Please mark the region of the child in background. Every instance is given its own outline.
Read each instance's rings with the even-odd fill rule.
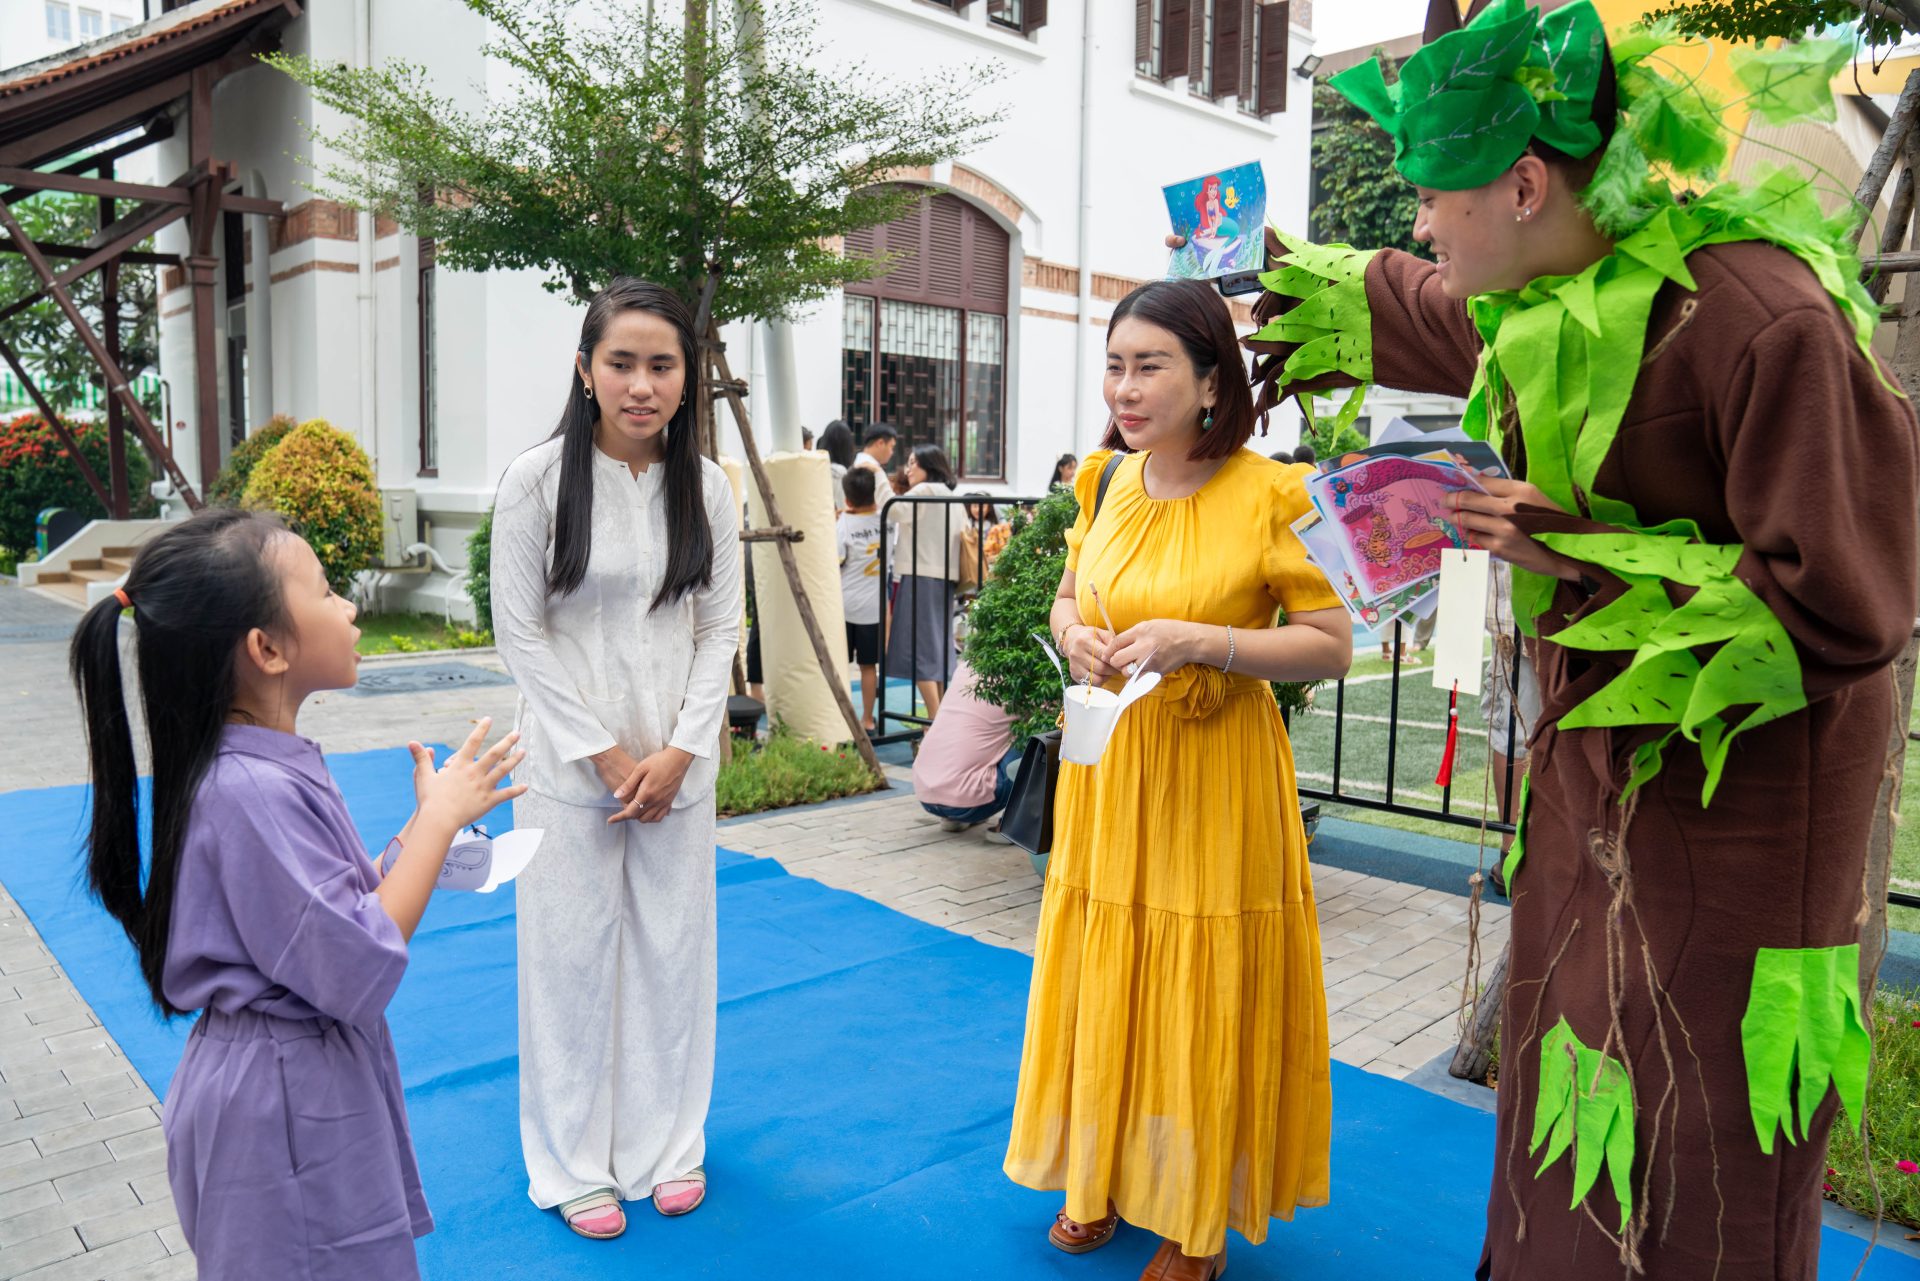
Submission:
[[[843,480],[847,507],[837,520],[837,537],[849,655],[860,666],[864,729],[873,731],[881,649],[880,616],[882,596],[878,552],[882,525],[875,503],[875,483],[881,473],[866,467],[849,468]]]
[[[86,720],[93,790],[87,865],[92,892],[129,934],[154,1002],[166,1016],[201,1011],[165,1100],[163,1123],[171,1191],[202,1280],[418,1278],[413,1239],[432,1230],[404,1111],[399,1072],[384,1012],[407,966],[407,942],[421,917],[456,833],[523,789],[498,786],[520,757],[511,734],[484,751],[485,719],[440,769],[420,742],[410,743],[418,807],[399,837],[406,853],[383,880],[368,857],[317,745],[295,734],[295,716],[308,695],[357,683],[355,607],[334,593],[310,546],[266,516],[226,508],[169,527],[139,551],[125,585],[86,613],[69,653]],[[143,890],[136,768],[118,641],[122,610],[132,609],[140,691],[153,761],[151,871]]]

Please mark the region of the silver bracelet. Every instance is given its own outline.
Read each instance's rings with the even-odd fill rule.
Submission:
[[[1223,674],[1230,672],[1235,654],[1235,645],[1232,625],[1227,625],[1228,652],[1225,664],[1220,668]]]

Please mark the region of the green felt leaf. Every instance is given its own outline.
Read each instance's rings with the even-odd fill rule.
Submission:
[[[1677,723],[1687,707],[1701,663],[1688,651],[1665,651],[1637,657],[1627,670],[1565,714],[1558,724],[1563,729],[1632,725],[1667,725]]]
[[[1470,91],[1441,91],[1405,111],[1398,124],[1396,168],[1412,183],[1441,190],[1466,190],[1485,185],[1507,170],[1525,149],[1540,120],[1540,107],[1520,84],[1510,80]]]
[[[1559,583],[1558,579],[1513,566],[1511,570],[1512,594],[1515,617],[1525,635],[1536,638],[1539,634],[1538,619],[1550,607]]]
[[[1744,46],[1735,48],[1730,55],[1734,75],[1748,92],[1747,107],[1770,123],[1782,124],[1800,120],[1833,121],[1837,116],[1831,80],[1852,57],[1853,44],[1837,40],[1799,40],[1771,48]]]
[[[1703,667],[1680,725],[1689,738],[1699,734],[1707,770],[1702,805],[1709,805],[1718,784],[1728,750],[1736,734],[1806,707],[1801,668],[1792,642],[1776,619],[1763,608],[1764,618],[1726,642]],[[1702,730],[1729,708],[1742,704],[1758,704],[1738,725],[1709,739]]]
[[[1737,578],[1730,575],[1706,579],[1684,605],[1674,609],[1670,604],[1664,616],[1641,642],[1659,649],[1688,649],[1721,642],[1779,625],[1763,602]]]
[[[1368,385],[1363,382],[1351,390],[1332,420],[1332,436],[1337,440],[1342,431],[1352,426],[1363,409]]]
[[[1632,102],[1627,114],[1628,125],[1647,158],[1683,175],[1711,175],[1726,158],[1728,134],[1721,120],[1721,106],[1694,81],[1676,81],[1654,75]]]
[[[1502,878],[1510,898],[1514,885],[1514,878],[1524,858],[1526,825],[1530,796],[1530,785],[1531,773],[1522,774],[1518,804],[1516,808],[1517,819],[1515,836],[1502,864]]]
[[[1397,96],[1386,82],[1378,59],[1369,59],[1329,78],[1328,84],[1370,117],[1384,130],[1392,135],[1398,116]]]
[[[1630,532],[1608,533],[1549,533],[1538,536],[1542,543],[1566,556],[1624,574],[1661,577],[1698,587],[1711,578],[1730,574],[1742,550],[1739,545],[1700,544]]]
[[[1563,6],[1542,17],[1537,41],[1561,97],[1544,101],[1541,125],[1536,134],[1539,139],[1576,158],[1585,158],[1601,143],[1601,130],[1592,118],[1594,101],[1608,52],[1603,24],[1591,5],[1575,4]]]
[[[1541,1040],[1539,1078],[1534,1126],[1529,1148],[1529,1156],[1538,1152],[1544,1143],[1548,1147],[1537,1173],[1543,1173],[1572,1144],[1574,1083],[1579,1041],[1563,1016]]]
[[[1554,634],[1554,643],[1570,648],[1601,651],[1634,650],[1651,638],[1673,607],[1665,587],[1658,578],[1632,578],[1627,592],[1600,609]]]
[[[1582,1044],[1564,1016],[1541,1040],[1538,1095],[1529,1156],[1546,1149],[1535,1176],[1542,1174],[1571,1146],[1574,1156],[1572,1208],[1577,1208],[1594,1187],[1603,1164],[1609,1171],[1623,1232],[1632,1212],[1631,1173],[1635,1150],[1634,1109],[1631,1085],[1623,1063]]]
[[[1664,750],[1678,732],[1677,728],[1659,738],[1642,744],[1635,749],[1630,776],[1621,796],[1622,804],[1639,789],[1656,776],[1664,764]]]
[[[1756,955],[1748,1004],[1741,1023],[1742,1048],[1747,1073],[1750,1110],[1762,1152],[1772,1154],[1776,1131],[1795,1144],[1810,1133],[1811,1118],[1832,1084],[1855,1127],[1863,1118],[1872,1043],[1860,1002],[1858,945],[1851,944],[1824,948],[1790,949],[1760,948]]]

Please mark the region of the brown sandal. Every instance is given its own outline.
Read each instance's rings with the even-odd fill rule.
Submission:
[[[1056,1248],[1071,1254],[1084,1254],[1107,1244],[1114,1236],[1120,1221],[1112,1201],[1108,1199],[1108,1216],[1103,1219],[1087,1223],[1079,1223],[1069,1218],[1064,1209],[1056,1214],[1056,1221],[1049,1230],[1049,1240]],[[1089,1234],[1083,1238],[1074,1236],[1065,1229],[1070,1222],[1083,1229]]]
[[[1175,1242],[1163,1240],[1157,1252],[1140,1276],[1140,1281],[1212,1281],[1224,1273],[1226,1265],[1226,1252],[1224,1248],[1217,1254],[1210,1256],[1186,1256]]]

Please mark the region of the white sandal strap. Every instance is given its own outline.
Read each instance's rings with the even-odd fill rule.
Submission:
[[[600,1189],[575,1198],[564,1203],[558,1208],[564,1219],[570,1222],[574,1218],[591,1211],[612,1207],[618,1208],[620,1203],[612,1189]]]

